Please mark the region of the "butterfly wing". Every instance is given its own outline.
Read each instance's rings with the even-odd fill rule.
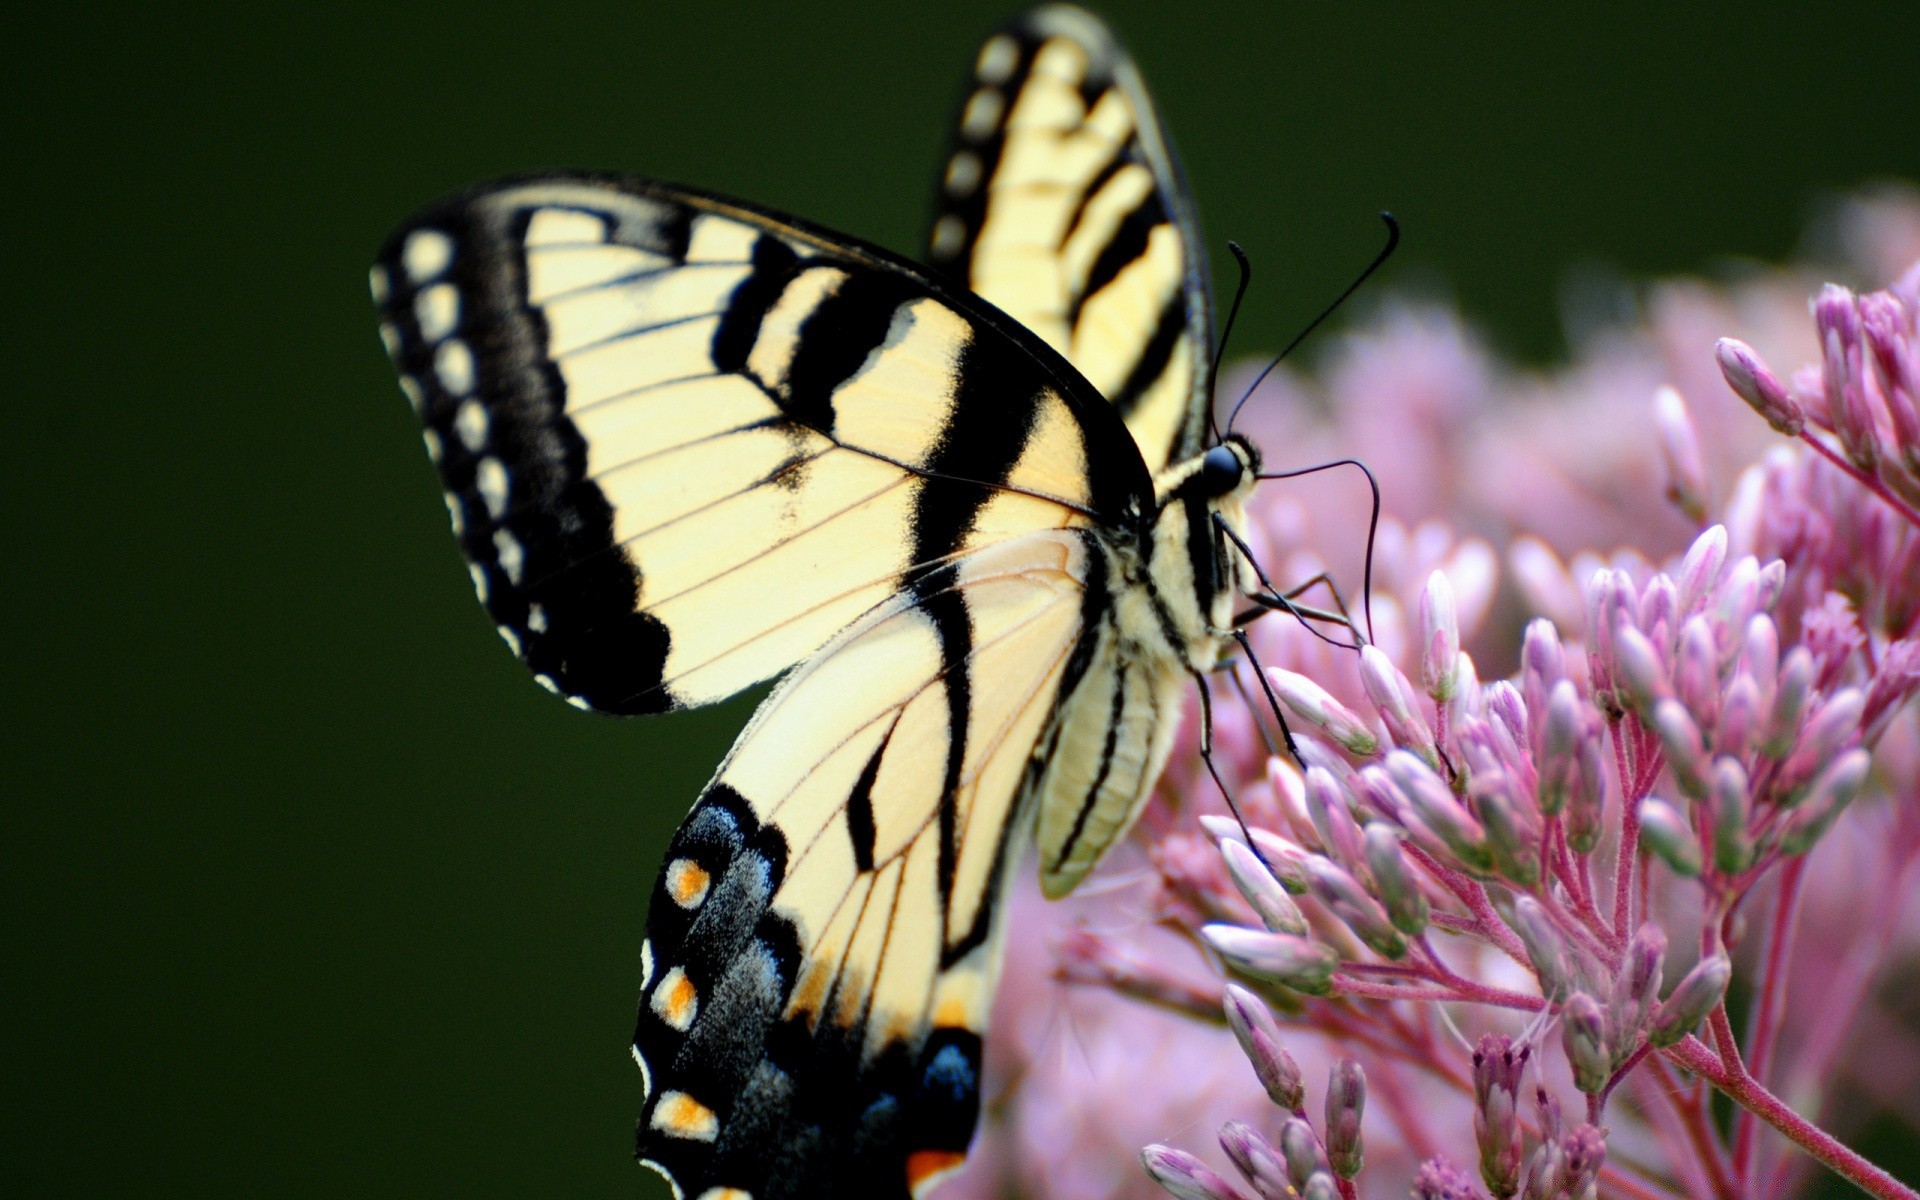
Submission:
[[[734,202],[650,181],[578,175],[487,184],[417,216],[394,235],[372,271],[383,336],[418,413],[476,589],[504,639],[548,687],[581,706],[618,714],[657,711],[716,700],[788,669],[889,596],[920,567],[1019,532],[1131,520],[1152,489],[1128,437],[1069,365],[998,312],[884,251]]]
[[[982,45],[938,191],[927,261],[1009,313],[1065,355],[1121,412],[1152,472],[1203,449],[1209,398],[1204,394],[1212,356],[1212,320],[1205,251],[1184,177],[1134,66],[1114,34],[1097,18],[1068,6],[1046,6],[1015,19]]]
[[[1059,530],[1004,541],[935,570],[851,629],[782,684],[763,706],[675,838],[650,908],[643,992],[634,1045],[649,1091],[638,1134],[639,1156],[667,1176],[681,1195],[821,1196],[906,1197],[961,1162],[978,1115],[981,1042],[998,966],[1003,882],[1027,839],[1035,756],[1061,694],[1087,667],[1083,630],[1102,617],[1101,555],[1092,533]]]

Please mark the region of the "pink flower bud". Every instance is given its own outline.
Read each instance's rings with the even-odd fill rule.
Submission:
[[[1485,844],[1485,833],[1479,823],[1453,795],[1446,785],[1422,759],[1405,750],[1393,750],[1386,756],[1386,769],[1399,793],[1405,800],[1414,820],[1438,839],[1463,865],[1482,872],[1491,866],[1491,856]]]
[[[1565,1169],[1565,1152],[1557,1140],[1548,1140],[1538,1144],[1528,1159],[1523,1200],[1557,1200],[1564,1195],[1563,1180]]]
[[[1281,1200],[1291,1196],[1292,1189],[1286,1174],[1285,1162],[1276,1149],[1250,1125],[1243,1121],[1231,1120],[1222,1125],[1219,1136],[1220,1143],[1228,1158],[1265,1200]]]
[[[1306,891],[1306,878],[1302,866],[1306,853],[1301,847],[1266,829],[1254,827],[1249,830],[1262,862],[1289,893],[1299,895]],[[1217,842],[1246,840],[1240,823],[1232,817],[1209,814],[1200,817],[1202,825]]]
[[[1551,997],[1560,994],[1568,988],[1568,962],[1565,944],[1543,907],[1530,896],[1520,896],[1514,900],[1510,923],[1524,945],[1544,996]]]
[[[1724,757],[1715,761],[1710,782],[1714,866],[1722,874],[1737,875],[1752,864],[1753,847],[1749,832],[1750,804],[1749,781],[1746,771],[1737,759]]]
[[[1338,956],[1330,948],[1300,937],[1254,930],[1223,924],[1208,924],[1201,928],[1201,936],[1231,967],[1250,977],[1278,984],[1307,994],[1324,995],[1332,990],[1332,975],[1338,964]]]
[[[1721,699],[1720,656],[1711,624],[1704,616],[1693,616],[1682,625],[1676,653],[1673,680],[1677,697],[1704,730],[1716,727]]]
[[[1178,1200],[1249,1200],[1244,1192],[1214,1172],[1194,1156],[1184,1151],[1153,1143],[1142,1150],[1142,1162],[1148,1174],[1164,1189]]]
[[[1810,848],[1858,794],[1867,779],[1871,766],[1870,756],[1864,749],[1856,748],[1842,755],[1825,769],[1811,786],[1805,799],[1780,836],[1779,845],[1784,854],[1799,854]]]
[[[1309,1123],[1304,1119],[1296,1117],[1289,1120],[1282,1126],[1280,1142],[1282,1154],[1286,1163],[1289,1180],[1296,1189],[1304,1189],[1313,1175],[1325,1173],[1327,1164],[1319,1143]]]
[[[1411,876],[1400,848],[1401,836],[1397,830],[1382,822],[1371,822],[1364,829],[1365,858],[1380,898],[1394,927],[1409,936],[1417,936],[1425,930],[1430,917],[1430,907],[1426,896]]]
[[[1305,861],[1312,893],[1364,943],[1385,957],[1397,959],[1405,955],[1408,947],[1404,938],[1392,925],[1383,907],[1367,893],[1351,875],[1330,860],[1320,856],[1311,856]]]
[[[1584,1200],[1595,1193],[1598,1175],[1606,1160],[1606,1135],[1598,1128],[1589,1124],[1583,1124],[1566,1135],[1562,1142],[1566,1155],[1566,1161],[1563,1188],[1566,1195],[1576,1200]]]
[[[1613,631],[1614,666],[1613,681],[1625,692],[1622,697],[1633,710],[1645,714],[1670,695],[1666,665],[1650,640],[1633,626],[1622,624]]]
[[[1677,700],[1661,700],[1653,710],[1651,724],[1665,751],[1668,765],[1682,791],[1692,798],[1704,798],[1706,765],[1704,744],[1697,726],[1684,706]]]
[[[1236,839],[1220,843],[1220,850],[1227,866],[1229,877],[1269,931],[1304,937],[1310,932],[1306,920],[1275,876],[1250,847]]]
[[[1798,436],[1804,426],[1804,415],[1799,405],[1749,346],[1735,339],[1723,338],[1716,345],[1716,355],[1723,375],[1731,389],[1759,413],[1776,431],[1791,437]]]
[[[1456,663],[1460,650],[1460,636],[1452,587],[1445,572],[1437,570],[1431,573],[1419,599],[1419,609],[1421,657],[1420,664],[1422,684],[1428,696],[1443,705],[1454,696]]]
[[[1667,476],[1667,495],[1686,516],[1697,522],[1705,519],[1708,507],[1706,474],[1697,437],[1683,399],[1674,388],[1663,386],[1656,391],[1654,399],[1655,427]]]
[[[1731,964],[1725,956],[1716,954],[1704,958],[1689,971],[1655,1012],[1648,1033],[1649,1042],[1658,1049],[1677,1043],[1693,1030],[1723,998],[1732,973]]]
[[[1874,292],[1859,298],[1862,331],[1871,356],[1883,401],[1890,417],[1896,442],[1902,447],[1903,457],[1920,451],[1920,348],[1908,332],[1913,325],[1899,297],[1890,292]]]
[[[1713,743],[1716,754],[1739,756],[1749,752],[1757,736],[1762,719],[1762,705],[1760,687],[1750,675],[1742,673],[1735,676],[1725,688]]]
[[[1816,711],[1802,723],[1800,734],[1782,769],[1782,777],[1791,784],[1806,779],[1828,764],[1841,749],[1858,738],[1865,707],[1865,697],[1859,688],[1844,688],[1829,695]]]
[[[1607,1038],[1606,1015],[1598,1000],[1583,992],[1576,992],[1568,997],[1561,1011],[1564,1044],[1578,1090],[1594,1095],[1604,1088],[1611,1074],[1612,1057]]]
[[[1472,795],[1495,871],[1504,878],[1523,887],[1532,887],[1541,878],[1538,848],[1538,823],[1528,819],[1530,806],[1521,801],[1513,780],[1504,772],[1496,770],[1477,775],[1472,782]]]
[[[1632,1051],[1657,999],[1663,971],[1667,939],[1663,930],[1655,924],[1645,923],[1637,930],[1627,946],[1620,973],[1615,980],[1609,996],[1609,1020],[1613,1053],[1612,1066],[1617,1067]]]
[[[1300,1190],[1300,1200],[1339,1200],[1338,1186],[1332,1175],[1325,1171],[1320,1171],[1310,1176]]]
[[[1431,730],[1417,708],[1412,687],[1387,656],[1376,646],[1370,645],[1363,648],[1360,655],[1360,677],[1366,693],[1381,715],[1392,738],[1431,764],[1437,765],[1439,761]]]
[[[1300,1110],[1304,1103],[1304,1084],[1300,1069],[1292,1057],[1280,1044],[1280,1031],[1267,1005],[1246,988],[1227,983],[1224,1010],[1230,1028],[1251,1064],[1263,1088],[1276,1105],[1290,1111]]]
[[[1567,834],[1569,846],[1574,853],[1582,855],[1591,853],[1598,845],[1606,808],[1607,790],[1607,767],[1601,737],[1591,732],[1582,742],[1567,810]]]
[[[1577,756],[1586,725],[1586,712],[1572,681],[1562,679],[1554,685],[1547,701],[1538,749],[1539,805],[1544,815],[1557,815],[1564,807],[1573,787],[1577,773]]]
[[[1831,420],[1836,435],[1855,464],[1871,472],[1878,459],[1878,439],[1874,416],[1868,403],[1864,387],[1860,314],[1852,292],[1842,286],[1826,284],[1814,301],[1814,319],[1822,341],[1824,387]]]
[[[1782,661],[1770,711],[1762,733],[1761,752],[1772,758],[1782,758],[1793,747],[1801,721],[1812,694],[1815,666],[1811,654],[1803,647],[1796,646],[1787,652]]]
[[[1518,1114],[1518,1093],[1529,1052],[1525,1047],[1515,1048],[1507,1036],[1490,1034],[1482,1037],[1473,1056],[1475,1101],[1474,1125],[1482,1179],[1497,1198],[1514,1196],[1518,1191],[1523,1147]]]
[[[1339,786],[1331,772],[1321,767],[1312,767],[1306,774],[1303,802],[1307,813],[1329,855],[1344,863],[1357,863],[1361,854],[1359,829],[1348,807],[1346,792]]]
[[[1677,582],[1680,614],[1686,615],[1695,612],[1720,580],[1728,554],[1728,535],[1725,526],[1714,525],[1701,533],[1690,546],[1681,566]]]
[[[1358,1061],[1348,1058],[1335,1060],[1331,1069],[1326,1097],[1326,1152],[1331,1169],[1342,1178],[1353,1179],[1361,1170],[1364,1155],[1361,1129],[1366,1093],[1365,1073]]]
[[[1482,1200],[1482,1195],[1467,1175],[1444,1159],[1433,1157],[1422,1164],[1412,1183],[1412,1200]]]
[[[1278,699],[1301,721],[1322,732],[1346,751],[1359,757],[1369,757],[1378,750],[1378,739],[1359,717],[1329,693],[1304,675],[1278,668],[1267,668],[1266,675]]]
[[[1676,874],[1689,878],[1697,877],[1702,869],[1702,848],[1686,820],[1673,806],[1658,798],[1648,797],[1638,804],[1641,844],[1664,861]]]

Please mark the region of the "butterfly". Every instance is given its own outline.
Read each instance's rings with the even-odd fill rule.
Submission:
[[[982,1042],[999,966],[1009,874],[1032,847],[1049,897],[1070,892],[1135,819],[1167,760],[1189,680],[1218,664],[1238,597],[1258,582],[1230,545],[1259,471],[1258,452],[1237,434],[1208,443],[1212,320],[1205,255],[1182,174],[1133,64],[1104,24],[1077,9],[1046,6],[1010,22],[981,46],[945,162],[925,266],[792,217],[687,187],[609,174],[542,174],[480,185],[424,210],[392,235],[370,275],[382,336],[417,413],[476,592],[502,637],[543,686],[585,710],[631,715],[702,705],[781,676],[673,838],[650,903],[633,1048],[645,1091],[636,1151],[684,1197],[916,1196],[963,1161],[980,1109]]]

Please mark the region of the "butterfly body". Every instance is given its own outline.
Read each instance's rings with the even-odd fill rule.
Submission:
[[[627,177],[563,173],[481,185],[420,213],[393,235],[372,273],[383,338],[420,417],[475,589],[503,638],[544,686],[584,708],[627,715],[698,705],[781,676],[674,836],[650,903],[633,1048],[644,1086],[638,1153],[684,1196],[720,1200],[917,1194],[963,1159],[980,1107],[981,1042],[997,976],[1007,876],[1032,845],[1047,895],[1068,893],[1137,817],[1168,757],[1188,680],[1214,666],[1249,574],[1227,543],[1258,472],[1258,454],[1241,438],[1203,449],[1210,325],[1203,258],[1176,168],[1131,65],[1102,25],[1077,10],[1048,7],[1015,21],[985,44],[945,174],[928,269],[800,220],[692,189]]]

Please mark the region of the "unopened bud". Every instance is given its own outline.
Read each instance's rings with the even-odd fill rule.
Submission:
[[[1735,339],[1723,338],[1716,344],[1716,355],[1722,372],[1731,389],[1759,413],[1776,431],[1789,436],[1799,436],[1806,420],[1800,406],[1748,345]]]
[[[1354,1059],[1338,1059],[1331,1068],[1326,1099],[1326,1151],[1331,1169],[1342,1178],[1352,1179],[1359,1173],[1363,1162],[1363,1147],[1361,1127],[1366,1094],[1365,1074],[1360,1064]]]
[[[1665,751],[1667,763],[1682,791],[1691,798],[1700,799],[1706,795],[1705,771],[1706,767],[1705,749],[1699,729],[1683,704],[1670,699],[1661,701],[1654,707],[1651,724]]]
[[[1654,797],[1649,797],[1639,802],[1638,811],[1641,843],[1677,874],[1687,878],[1697,877],[1703,866],[1702,847],[1686,820],[1673,805]]]
[[[1587,1094],[1598,1094],[1605,1086],[1612,1071],[1612,1058],[1608,1042],[1605,1013],[1599,1001],[1584,992],[1574,992],[1564,1003],[1561,1014],[1564,1043],[1577,1088]]]
[[[1541,986],[1543,995],[1551,997],[1564,991],[1568,985],[1568,968],[1565,945],[1544,908],[1530,896],[1520,896],[1513,903],[1513,927],[1524,945]]]
[[[1804,721],[1799,735],[1782,771],[1783,777],[1789,781],[1803,781],[1830,762],[1841,749],[1858,737],[1865,706],[1865,695],[1859,688],[1841,688],[1829,695],[1812,716]]]
[[[1304,1103],[1304,1084],[1300,1069],[1290,1054],[1281,1046],[1279,1029],[1267,1005],[1251,992],[1235,984],[1227,983],[1224,1010],[1230,1028],[1252,1066],[1263,1088],[1276,1105],[1285,1110],[1299,1111]]]
[[[1232,968],[1250,977],[1278,984],[1307,994],[1324,995],[1332,990],[1332,977],[1339,959],[1332,949],[1302,937],[1254,930],[1227,924],[1210,924],[1202,927],[1201,936]]]
[[[1781,758],[1792,748],[1808,703],[1811,697],[1816,669],[1811,654],[1805,647],[1795,646],[1784,655],[1780,664],[1777,684],[1762,736],[1761,751],[1770,757]]]
[[[1304,1119],[1296,1117],[1287,1121],[1282,1127],[1280,1141],[1281,1152],[1286,1164],[1289,1180],[1296,1189],[1304,1189],[1309,1179],[1317,1173],[1325,1173],[1328,1164],[1310,1124]]]
[[[1634,1049],[1639,1033],[1646,1023],[1658,998],[1667,944],[1666,935],[1660,927],[1650,922],[1641,925],[1630,940],[1609,997],[1609,1019],[1614,1057],[1613,1066],[1618,1066]]]
[[[1231,879],[1265,926],[1272,932],[1306,936],[1310,930],[1306,920],[1278,880],[1250,847],[1240,841],[1230,840],[1219,845]]]
[[[1412,1200],[1481,1200],[1481,1195],[1468,1176],[1444,1158],[1432,1158],[1423,1163],[1416,1174],[1412,1184]]]
[[[1780,837],[1779,844],[1783,854],[1799,854],[1810,848],[1857,796],[1867,780],[1871,767],[1871,759],[1868,751],[1855,747],[1830,764],[1815,781]]]
[[[1556,815],[1564,809],[1577,770],[1576,756],[1585,726],[1585,713],[1575,686],[1570,680],[1562,679],[1553,685],[1547,701],[1538,749],[1539,799],[1543,815]]]
[[[1301,1200],[1338,1200],[1338,1185],[1329,1173],[1321,1171],[1309,1177],[1300,1192]]]
[[[1582,742],[1575,777],[1575,785],[1569,796],[1567,834],[1569,848],[1576,854],[1588,855],[1598,846],[1606,806],[1607,786],[1606,762],[1600,738],[1587,736]]]
[[[1437,570],[1431,573],[1419,599],[1419,623],[1421,642],[1421,680],[1427,695],[1441,705],[1451,700],[1455,692],[1457,660],[1460,652],[1460,640],[1455,601],[1451,585],[1445,572]]]
[[[1762,719],[1762,693],[1759,685],[1752,676],[1743,672],[1734,676],[1724,691],[1713,741],[1714,752],[1725,755],[1742,755],[1751,748],[1758,734]]]
[[[1265,1200],[1281,1200],[1291,1194],[1284,1161],[1277,1150],[1248,1123],[1231,1119],[1222,1126],[1219,1136],[1221,1147],[1235,1167]]]
[[[1473,796],[1495,872],[1504,878],[1522,887],[1531,887],[1540,880],[1541,866],[1538,845],[1538,823],[1530,820],[1527,810],[1533,807],[1519,794],[1516,782],[1503,771],[1490,771],[1474,779]]]
[[[1656,391],[1654,402],[1655,426],[1667,475],[1667,496],[1693,521],[1703,520],[1707,512],[1707,480],[1697,436],[1683,400],[1675,389],[1663,386]]]
[[[1650,640],[1636,627],[1623,624],[1615,628],[1612,636],[1615,669],[1614,681],[1624,693],[1623,698],[1636,712],[1648,713],[1662,700],[1670,695],[1666,666]]]
[[[1401,836],[1397,830],[1382,822],[1371,822],[1365,828],[1363,835],[1366,861],[1380,898],[1394,927],[1410,937],[1419,936],[1425,929],[1430,917],[1430,907],[1426,896],[1411,876],[1400,848]]]
[[[1368,946],[1384,956],[1396,959],[1404,957],[1408,948],[1405,939],[1392,925],[1383,907],[1366,892],[1352,876],[1338,865],[1323,856],[1312,856],[1305,862],[1312,892],[1334,916],[1344,923]]]
[[[1590,1200],[1594,1195],[1598,1176],[1606,1158],[1606,1136],[1601,1130],[1590,1124],[1583,1124],[1567,1134],[1562,1142],[1565,1153],[1564,1193],[1573,1200]]]
[[[1265,673],[1278,699],[1303,722],[1325,734],[1328,738],[1356,757],[1369,757],[1379,749],[1378,738],[1357,715],[1317,684],[1303,675],[1278,668],[1268,668]]]
[[[1303,796],[1303,805],[1327,853],[1341,862],[1355,862],[1360,854],[1360,833],[1348,807],[1347,793],[1338,783],[1332,773],[1323,767],[1312,767],[1307,771]]]
[[[1515,1048],[1505,1035],[1484,1035],[1473,1056],[1475,1100],[1474,1126],[1482,1179],[1497,1198],[1511,1197],[1517,1193],[1522,1162],[1521,1130],[1518,1117],[1518,1090],[1529,1052],[1523,1047]]]
[[[1525,631],[1521,656],[1524,696],[1529,711],[1537,720],[1545,711],[1546,698],[1550,690],[1565,679],[1565,654],[1556,629],[1552,622],[1543,618],[1536,618],[1528,623]]]
[[[1459,802],[1432,768],[1418,756],[1403,750],[1395,750],[1386,755],[1386,769],[1419,824],[1439,839],[1462,864],[1482,872],[1491,866],[1491,856],[1485,844],[1484,830],[1470,812]]]
[[[1417,754],[1431,765],[1437,765],[1439,760],[1431,729],[1418,709],[1411,686],[1390,659],[1376,646],[1370,644],[1362,649],[1359,664],[1361,681],[1370,700],[1375,705],[1394,740]]]
[[[1702,959],[1691,969],[1654,1013],[1648,1032],[1649,1043],[1658,1049],[1673,1045],[1688,1035],[1724,997],[1732,972],[1731,964],[1725,956],[1716,954]]]
[[[1721,697],[1720,656],[1711,624],[1705,616],[1697,615],[1686,620],[1681,628],[1675,660],[1674,679],[1676,696],[1686,706],[1698,725],[1705,729],[1716,726]]]
[[[1561,1197],[1565,1168],[1565,1153],[1558,1141],[1548,1140],[1538,1145],[1528,1159],[1524,1200],[1557,1200]]]
[[[1872,471],[1878,459],[1877,432],[1874,416],[1865,395],[1860,314],[1852,291],[1830,283],[1817,294],[1813,305],[1816,328],[1821,337],[1823,354],[1822,375],[1833,430],[1852,461],[1864,470]]]
[[[1684,615],[1693,613],[1720,578],[1728,553],[1729,538],[1725,525],[1714,525],[1701,533],[1690,546],[1683,560],[1677,579],[1679,612]]]
[[[1729,757],[1716,760],[1710,784],[1713,820],[1713,856],[1716,869],[1723,874],[1735,875],[1745,870],[1752,862],[1753,846],[1749,833],[1750,800],[1748,775],[1738,760]]]
[[[1148,1174],[1164,1189],[1179,1200],[1245,1200],[1245,1193],[1214,1172],[1196,1157],[1184,1151],[1158,1144],[1153,1144],[1144,1148],[1141,1154],[1143,1164]]]

